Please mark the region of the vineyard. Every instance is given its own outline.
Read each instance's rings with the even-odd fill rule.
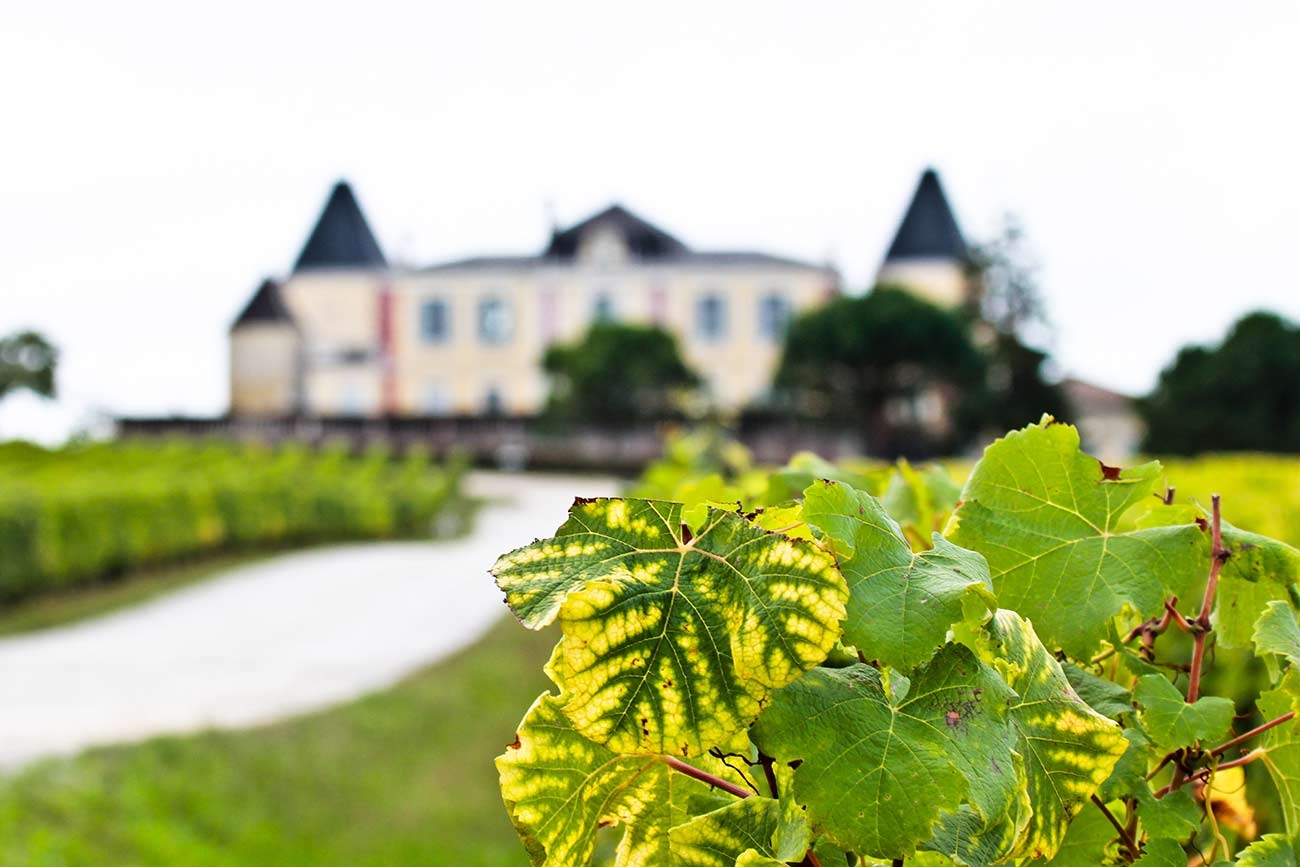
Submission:
[[[292,447],[269,450],[262,447],[178,442],[162,446],[126,443],[74,446],[52,451],[21,443],[0,446],[0,602],[89,583],[145,567],[208,554],[350,539],[432,535],[436,515],[457,499],[459,470],[437,467],[418,453],[399,462],[379,451],[357,458],[339,450],[318,452]]]
[[[559,626],[559,641],[545,669],[555,688],[537,697],[497,765],[507,812],[534,865],[583,865],[612,846],[615,864],[780,865],[1200,864],[1295,865],[1300,824],[1300,629],[1296,617],[1300,550],[1241,526],[1295,539],[1296,462],[1254,457],[1112,468],[1082,453],[1074,428],[1047,420],[999,440],[956,482],[943,469],[831,464],[804,454],[777,471],[750,466],[744,453],[720,440],[680,440],[626,499],[579,500],[555,536],[503,555],[492,570],[514,613],[528,629]]]

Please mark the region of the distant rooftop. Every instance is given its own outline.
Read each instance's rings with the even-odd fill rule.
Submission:
[[[375,238],[350,186],[346,181],[340,180],[333,189],[293,268],[293,272],[322,268],[344,268],[381,269],[387,267],[387,261]]]
[[[885,258],[886,262],[908,259],[938,258],[965,260],[969,257],[967,247],[935,169],[928,168],[923,174]]]
[[[292,316],[280,295],[278,283],[268,278],[263,280],[250,300],[236,318],[230,327],[232,331],[246,325],[255,323],[292,322]]]

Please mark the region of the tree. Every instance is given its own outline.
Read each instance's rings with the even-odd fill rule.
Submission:
[[[23,331],[0,339],[0,400],[18,390],[26,389],[44,397],[51,398],[55,396],[55,377],[58,353],[56,348],[37,332]]]
[[[1160,453],[1189,454],[1214,450],[1300,452],[1300,327],[1271,312],[1258,311],[1248,314],[1235,323],[1219,347],[1187,346],[1180,350],[1172,364],[1164,369],[1153,392],[1138,404],[1148,428],[1144,449]]]
[[[802,413],[864,429],[872,452],[883,455],[923,454],[962,445],[961,425],[967,402],[982,393],[986,363],[972,343],[960,318],[899,288],[878,287],[866,296],[839,298],[794,320],[787,333],[775,385],[789,395]],[[933,418],[937,400],[939,414],[947,418]]]
[[[969,276],[975,289],[970,315],[986,324],[987,333],[983,342],[989,365],[987,404],[971,412],[988,428],[999,431],[1018,427],[1036,419],[1047,411],[1061,418],[1070,415],[1064,394],[1058,386],[1047,381],[1042,370],[1050,354],[1031,345],[1049,336],[1049,324],[1038,283],[1037,266],[1025,245],[1023,228],[1015,217],[1007,215],[999,235],[989,241],[972,245]]]
[[[596,323],[578,343],[552,346],[543,357],[543,368],[552,378],[552,389],[546,414],[556,421],[600,424],[623,427],[672,414],[676,409],[679,392],[698,386],[701,378],[683,362],[674,337],[659,327],[611,323]]]

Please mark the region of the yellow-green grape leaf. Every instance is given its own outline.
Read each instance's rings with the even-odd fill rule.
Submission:
[[[953,543],[980,553],[987,559],[999,604],[1031,618],[1041,639],[1052,648],[1060,647],[1075,659],[1090,659],[1107,633],[1107,624],[1127,606],[1146,618],[1161,610],[1166,593],[1186,596],[1189,587],[1203,582],[1208,568],[1201,528],[1195,524],[1150,527],[1121,533],[1118,526],[1125,513],[1155,492],[1163,475],[1157,461],[1124,470],[1108,467],[1080,451],[1076,428],[1048,420],[1009,434],[988,447],[963,489],[962,500],[949,523],[946,534]]]
[[[813,535],[802,514],[802,503],[794,501],[762,507],[756,510],[751,519],[755,525],[772,532],[778,532],[793,538],[813,540]]]
[[[780,864],[788,860],[801,860],[809,847],[806,822],[801,832],[788,830],[786,809],[777,799],[755,796],[747,798],[693,819],[672,829],[670,835],[673,863],[685,867],[733,867],[744,853],[751,852]],[[778,846],[778,839],[787,834],[801,838],[802,842],[794,854],[787,853],[788,846]]]
[[[1261,744],[1265,754],[1259,759],[1266,767],[1278,791],[1287,833],[1293,838],[1300,838],[1300,716],[1266,731]],[[1275,719],[1293,711],[1300,711],[1300,668],[1290,668],[1277,687],[1261,694],[1257,707],[1266,720]]]
[[[958,500],[961,492],[960,486],[954,482],[942,466],[936,464],[916,469],[905,460],[900,459],[885,491],[879,497],[886,512],[902,526],[905,535],[914,548],[929,549],[932,534],[940,529]]]
[[[1300,627],[1294,609],[1286,601],[1272,601],[1267,603],[1265,612],[1256,622],[1253,639],[1258,654],[1278,654],[1288,659],[1293,667],[1300,667]]]
[[[685,803],[709,790],[704,784],[670,770],[659,755],[624,756],[579,735],[563,714],[559,698],[543,693],[525,716],[514,744],[496,760],[503,800],[516,828],[538,867],[565,867],[590,863],[597,829],[610,825],[624,825],[617,864],[623,866],[670,863],[669,829],[687,818]]]
[[[1060,845],[1069,823],[1108,777],[1128,745],[1118,725],[1092,709],[1075,694],[1060,665],[1039,640],[1030,623],[1015,612],[1000,609],[988,625],[986,641],[981,645],[981,657],[1000,672],[1018,696],[1008,707],[1008,716],[1017,734],[1017,752],[1023,757],[1026,782],[1034,811],[1013,854],[1037,858],[1052,857]]]
[[[1008,742],[996,732],[1005,726],[1005,708],[1012,695],[1003,681],[962,645],[948,645],[912,677],[907,694],[895,704],[886,692],[878,669],[862,664],[843,669],[816,669],[774,695],[772,704],[751,730],[751,737],[762,752],[782,762],[801,762],[794,774],[794,799],[805,807],[814,833],[824,833],[832,844],[858,853],[885,858],[904,858],[931,836],[943,812],[954,813],[965,799],[984,798],[987,781],[971,778],[971,768],[981,768],[985,777],[1004,776],[1009,786],[1016,782]]]
[[[756,718],[770,693],[821,662],[838,641],[848,590],[831,556],[812,543],[765,531],[733,512],[711,509],[696,536],[683,529],[680,505],[655,501],[599,499],[577,501],[554,538],[539,541],[502,557],[492,570],[511,608],[526,626],[539,629],[558,617],[563,637],[548,672],[563,689],[565,713],[582,735],[624,753],[649,752],[696,756],[740,732]]]
[[[1135,700],[1143,707],[1138,717],[1154,743],[1165,749],[1173,749],[1218,739],[1228,731],[1235,711],[1232,700],[1221,696],[1205,696],[1190,705],[1181,692],[1162,675],[1145,675],[1139,678],[1133,693]]]
[[[1106,857],[1115,850],[1113,843],[1116,836],[1115,830],[1098,809],[1090,805],[1072,821],[1065,836],[1056,853],[1051,859],[1043,863],[1043,867],[1098,867],[1115,863]]]
[[[1287,836],[1280,834],[1267,834],[1252,843],[1237,855],[1236,867],[1295,867],[1300,861],[1297,856],[1300,854]]]
[[[856,646],[866,657],[905,671],[928,660],[945,640],[951,625],[964,619],[973,597],[980,612],[994,606],[987,564],[980,555],[960,548],[936,536],[932,550],[914,554],[898,525],[873,496],[837,482],[816,482],[805,491],[803,517],[830,540],[850,589],[844,633],[846,643]]]

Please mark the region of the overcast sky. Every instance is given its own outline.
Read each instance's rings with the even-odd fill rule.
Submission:
[[[1300,111],[1300,4],[1293,2],[954,2],[426,3],[120,2],[5,3],[0,16],[0,334],[31,326],[47,333],[63,350],[59,404],[12,398],[0,407],[0,434],[56,435],[101,409],[119,413],[217,413],[227,406],[227,327],[262,276],[286,273],[335,178],[350,178],[389,257],[421,263],[485,252],[531,253],[546,241],[548,204],[565,224],[618,199],[698,248],[755,248],[838,265],[853,291],[870,281],[922,168],[937,166],[968,237],[988,237],[1007,211],[1020,216],[1039,262],[1060,370],[1132,394],[1148,390],[1182,343],[1218,340],[1235,316],[1263,306],[1300,319]]]

